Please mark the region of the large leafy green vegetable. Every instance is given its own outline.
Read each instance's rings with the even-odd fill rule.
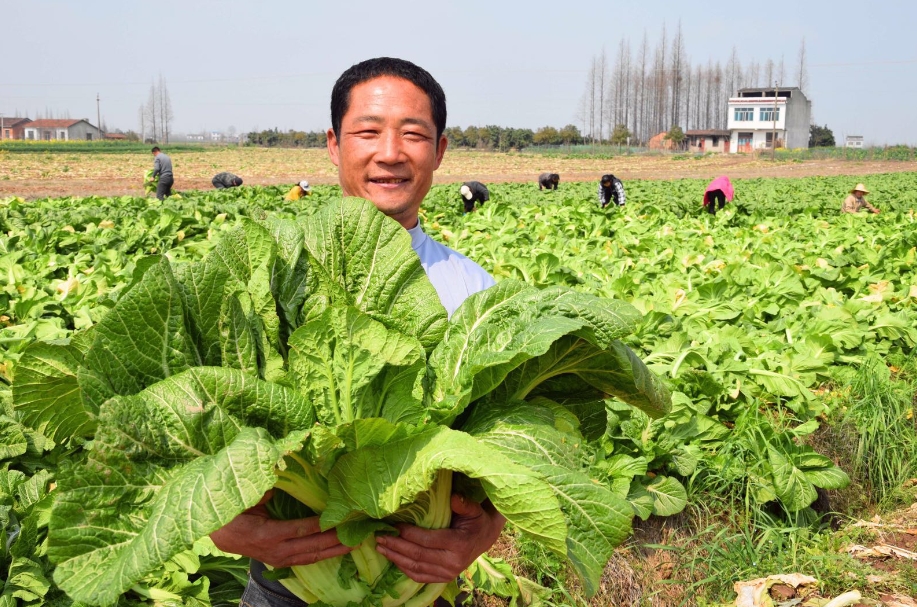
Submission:
[[[587,427],[605,416],[606,399],[612,395],[656,417],[668,411],[669,393],[620,340],[633,331],[640,315],[628,305],[559,288],[541,290],[509,280],[469,298],[449,321],[411,246],[408,233],[364,200],[348,199],[328,206],[305,223],[245,221],[239,229],[227,233],[202,262],[174,265],[166,258],[151,258],[139,264],[134,282],[102,320],[65,344],[35,344],[23,353],[16,370],[13,401],[22,419],[52,439],[78,435],[93,438],[88,460],[61,469],[50,522],[48,556],[57,564],[54,581],[77,601],[109,605],[144,576],[257,503],[268,489],[277,488],[272,509],[276,516],[320,515],[323,529],[335,527],[342,542],[360,547],[350,555],[295,569],[283,583],[306,600],[331,604],[426,605],[446,588],[413,583],[374,550],[374,534],[401,520],[436,529],[449,525],[449,496],[455,483],[478,500],[486,497],[517,527],[570,561],[593,592],[613,548],[627,536],[634,510],[624,498],[591,479],[580,450]]]

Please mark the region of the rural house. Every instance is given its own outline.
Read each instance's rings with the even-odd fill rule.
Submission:
[[[864,137],[861,135],[848,135],[845,139],[845,148],[862,148],[864,144]]]
[[[726,130],[712,129],[708,130],[689,130],[685,132],[687,149],[691,152],[696,152],[703,153],[707,152],[728,153],[730,149],[730,131]]]
[[[31,122],[25,126],[23,138],[27,140],[87,140],[91,141],[101,139],[101,134],[98,128],[84,119],[75,120],[71,119],[40,119]]]
[[[811,113],[811,102],[798,87],[776,89],[772,88],[747,88],[738,90],[736,97],[731,97],[728,101],[728,122],[727,127],[730,132],[730,152],[750,152],[754,150],[769,149],[774,145],[773,138],[776,130],[776,147],[801,148],[808,148]]]
[[[32,121],[28,118],[12,117],[4,117],[0,116],[0,139],[23,139],[24,135],[24,127]]]

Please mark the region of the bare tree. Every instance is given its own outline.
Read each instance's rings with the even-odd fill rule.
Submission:
[[[604,118],[606,111],[605,107],[606,91],[606,82],[608,79],[607,54],[605,48],[603,47],[597,63],[596,69],[597,73],[596,78],[596,87],[598,91],[598,120],[599,124],[598,133],[598,137],[600,144],[604,139]]]
[[[714,96],[714,128],[725,128],[726,122],[724,118],[726,114],[726,103],[725,98],[729,97],[725,90],[725,82],[723,69],[719,61],[716,62],[712,75]]]
[[[635,124],[635,131],[639,133],[638,138],[642,141],[648,141],[647,135],[648,131],[646,127],[647,102],[646,87],[647,74],[646,65],[649,52],[649,48],[648,35],[645,29],[640,49],[639,58],[639,74],[637,77],[637,85],[639,89],[638,98],[638,104],[639,114]]]
[[[684,81],[684,88],[685,110],[684,114],[685,118],[685,130],[696,128],[691,112],[692,108],[692,98],[694,82],[693,81],[693,73],[690,61],[690,59],[686,57],[685,62],[686,65]]]
[[[141,136],[145,138],[147,126],[149,128],[150,138],[155,141],[162,141],[168,144],[171,131],[171,124],[174,117],[169,94],[165,79],[160,74],[158,83],[151,84],[146,104],[141,106],[140,112],[141,130]]]
[[[154,142],[159,140],[159,131],[158,127],[159,123],[159,106],[158,108],[159,99],[155,84],[151,84],[145,109],[147,120],[151,130],[151,138]]]
[[[587,128],[589,112],[589,103],[590,89],[586,88],[581,97],[575,117],[576,122],[582,122],[583,127],[581,133],[583,137],[583,142],[585,142],[585,138],[587,135]]]
[[[140,138],[143,143],[146,139],[146,119],[145,105],[141,104],[138,110],[138,116],[140,128]]]
[[[577,115],[577,120],[582,116],[584,126],[582,134],[584,138],[589,137],[594,143],[596,134],[595,131],[597,112],[599,115],[604,111],[599,102],[597,88],[599,84],[599,59],[593,55],[587,75],[584,93],[581,103],[580,111]]]
[[[661,37],[656,49],[654,58],[653,99],[653,135],[665,130],[666,117],[667,89],[666,69],[667,35],[665,23],[663,23]]]
[[[782,55],[776,69],[775,75],[775,79],[781,86],[785,85],[786,81],[786,73],[784,55]]]
[[[160,75],[157,89],[159,100],[159,108],[161,131],[162,137],[165,143],[169,143],[169,136],[171,128],[171,123],[174,117],[172,111],[171,103],[166,82],[161,73]]]
[[[775,76],[775,65],[772,59],[768,59],[765,64],[764,69],[764,86],[768,87],[773,85]]]
[[[746,87],[752,88],[760,86],[760,65],[754,60],[750,62],[748,69],[748,77],[746,83]]]
[[[736,46],[733,46],[730,55],[729,59],[726,65],[726,80],[727,96],[731,96],[740,88],[741,68],[741,63],[739,59]]]
[[[671,63],[671,73],[670,77],[672,93],[671,102],[671,116],[670,121],[672,126],[679,125],[681,113],[681,89],[683,77],[683,65],[685,52],[681,21],[679,20],[675,37],[672,44]]]
[[[808,79],[808,71],[805,38],[803,38],[800,45],[796,73],[796,79],[797,85],[803,93],[807,93],[809,84]]]
[[[631,67],[631,54],[628,41],[623,38],[619,44],[618,55],[613,69],[610,76],[609,91],[606,100],[606,111],[609,133],[611,133],[617,125],[625,125],[633,135],[635,131],[631,122],[636,113],[630,110],[637,107],[635,78],[637,78]]]

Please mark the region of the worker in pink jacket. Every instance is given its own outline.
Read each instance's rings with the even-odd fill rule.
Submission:
[[[728,177],[724,176],[719,176],[709,183],[705,191],[703,199],[703,204],[707,207],[707,211],[712,215],[716,214],[717,207],[723,209],[727,200],[731,202],[734,196],[734,189]]]

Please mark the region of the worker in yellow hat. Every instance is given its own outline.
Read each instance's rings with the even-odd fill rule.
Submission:
[[[865,195],[869,193],[864,184],[858,183],[851,191],[844,201],[841,210],[842,213],[856,213],[864,209],[866,209],[875,214],[880,213],[879,209],[872,205],[866,200]]]

